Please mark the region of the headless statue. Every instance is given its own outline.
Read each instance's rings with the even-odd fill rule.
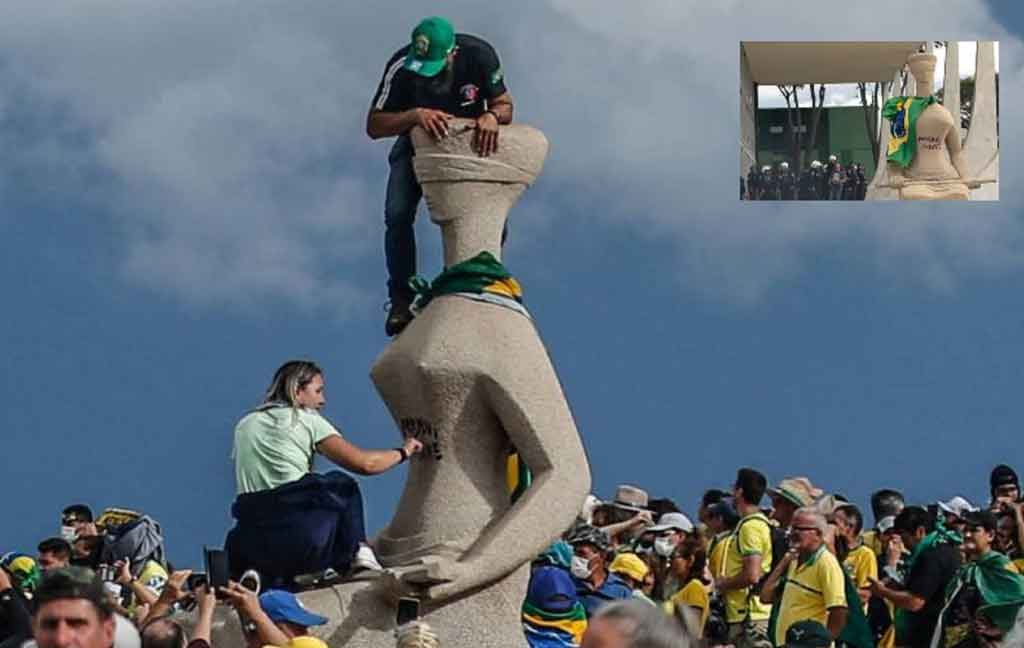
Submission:
[[[923,110],[916,121],[915,143],[916,147],[910,167],[904,168],[890,161],[888,165],[891,186],[899,190],[900,200],[968,200],[969,188],[980,186],[969,180],[966,156],[962,149],[959,123],[942,104],[932,103]],[[909,70],[916,82],[916,100],[926,100],[932,96],[936,58],[933,54],[919,53],[908,57]]]
[[[446,648],[526,645],[520,616],[529,575],[529,563],[571,525],[590,489],[590,471],[582,444],[553,366],[533,322],[525,310],[461,294],[445,294],[432,298],[408,327],[379,355],[370,376],[402,432],[424,441],[425,449],[409,461],[408,478],[394,518],[372,543],[387,572],[374,580],[347,582],[298,595],[305,607],[330,619],[328,625],[310,629],[332,646],[393,648],[397,602],[400,595],[419,598],[421,615]],[[441,226],[446,268],[488,252],[500,261],[502,231],[509,209],[540,172],[549,145],[541,132],[524,125],[502,126],[498,152],[484,159],[471,150],[471,121],[454,120],[448,137],[437,142],[419,127],[412,131],[415,167],[433,222]],[[507,459],[513,448],[532,473],[532,485],[512,504],[507,481]],[[215,624],[213,646],[242,646],[235,619],[223,618]]]

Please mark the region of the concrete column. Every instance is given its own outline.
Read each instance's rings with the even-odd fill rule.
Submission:
[[[995,45],[993,41],[978,41],[977,46],[975,83],[975,94],[972,106],[972,112],[965,152],[972,175],[978,178],[999,178],[999,147],[997,127],[995,63]],[[971,200],[999,200],[998,182],[993,184],[987,184],[971,192]]]
[[[961,102],[959,68],[959,49],[957,41],[947,41],[946,46],[946,57],[945,61],[943,103],[953,116],[959,128],[959,119]]]

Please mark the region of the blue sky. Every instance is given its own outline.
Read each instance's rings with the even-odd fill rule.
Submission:
[[[740,39],[895,40],[914,35],[1000,40],[1002,88],[1012,104],[1021,94],[1023,11],[1011,2],[920,2],[908,8],[885,5],[891,24],[877,25],[878,3],[842,4],[799,25],[752,2],[651,2],[642,9],[567,0],[515,7],[439,1],[433,10],[496,44],[517,106],[517,118],[544,129],[553,146],[544,174],[513,212],[506,264],[518,276],[566,391],[592,464],[595,493],[605,498],[627,481],[676,500],[691,514],[703,488],[728,485],[739,465],[757,465],[774,481],[797,474],[863,503],[877,486],[901,487],[917,502],[961,494],[978,503],[987,495],[987,472],[996,462],[1020,463],[1024,254],[1018,121],[1003,119],[1002,202],[989,204],[741,204],[736,201],[737,53]],[[200,545],[222,543],[234,490],[229,456],[233,424],[259,397],[278,364],[297,355],[317,359],[327,371],[327,415],[360,446],[394,447],[399,435],[367,375],[383,345],[382,203],[387,145],[364,136],[364,113],[385,62],[420,16],[394,1],[367,16],[352,3],[276,4],[224,3],[59,3],[45,12],[29,0],[9,0],[0,14],[0,269],[7,291],[0,323],[0,386],[9,397],[0,417],[5,504],[0,549],[32,551],[38,539],[57,531],[59,510],[70,502],[143,509],[162,521],[175,563],[198,564]],[[403,469],[363,481],[371,532],[388,521],[404,481]],[[420,212],[421,271],[430,276],[440,270],[438,233]]]

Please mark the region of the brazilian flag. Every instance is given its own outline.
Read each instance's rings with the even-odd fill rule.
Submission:
[[[510,500],[513,504],[522,496],[532,483],[532,474],[517,452],[513,450],[507,457],[506,468],[506,479],[507,485],[510,495]]]
[[[410,280],[410,287],[417,293],[416,308],[423,309],[434,297],[460,292],[476,294],[487,293],[507,298],[521,304],[523,300],[522,288],[518,282],[498,260],[490,252],[484,251],[473,257],[445,269],[434,281],[429,283],[421,277],[415,277]]]
[[[909,167],[913,159],[916,149],[916,122],[920,115],[927,107],[936,102],[934,97],[914,97],[900,96],[891,98],[884,105],[882,115],[890,121],[890,129],[891,137],[888,145],[887,156],[888,160],[905,168]]]

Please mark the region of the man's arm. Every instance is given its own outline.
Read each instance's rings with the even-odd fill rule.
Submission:
[[[828,609],[827,626],[828,630],[833,638],[838,638],[847,623],[848,615],[848,609],[845,607],[833,607]]]
[[[789,550],[776,567],[772,571],[763,585],[759,594],[760,599],[765,603],[773,603],[776,598],[776,592],[779,582],[791,563],[797,555],[795,550]]]
[[[875,595],[885,599],[890,602],[896,607],[912,612],[918,612],[926,605],[926,599],[916,595],[909,591],[893,589],[885,585],[878,580],[872,579],[869,589]]]
[[[421,126],[436,138],[440,139],[448,134],[448,121],[454,117],[443,111],[426,108],[414,108],[407,110],[395,112],[389,112],[372,107],[367,115],[366,132],[371,139],[378,139],[400,135],[405,133],[415,126]]]
[[[739,573],[732,577],[723,578],[715,581],[716,589],[721,592],[743,589],[754,584],[759,580],[761,573],[762,558],[760,554],[754,554],[743,557],[742,569]]]

